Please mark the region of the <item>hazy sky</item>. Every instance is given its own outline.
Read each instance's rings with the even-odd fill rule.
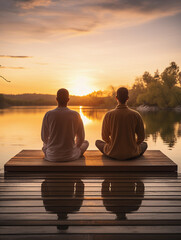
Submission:
[[[161,71],[168,66],[171,61],[175,61],[181,68],[181,0],[81,0],[0,0],[0,74],[12,82],[8,83],[0,79],[0,92],[16,94],[19,93],[49,93],[54,94],[59,88],[64,87],[69,89],[71,94],[86,94],[95,90],[104,89],[110,85],[118,86],[121,85],[132,85],[136,76],[140,75],[146,70],[154,73],[157,68]]]

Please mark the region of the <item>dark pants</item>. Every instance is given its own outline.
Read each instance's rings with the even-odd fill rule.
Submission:
[[[104,154],[103,148],[104,150],[104,146],[106,143],[104,141],[100,140],[96,140],[95,144],[98,149]],[[141,149],[141,152],[139,156],[143,155],[143,154],[146,150],[148,146],[146,142],[142,142],[140,145]]]

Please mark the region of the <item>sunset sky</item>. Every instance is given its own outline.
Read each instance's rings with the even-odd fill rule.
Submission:
[[[25,93],[46,93],[55,94],[60,87],[68,88],[71,94],[82,95],[99,90],[103,90],[110,85],[118,86],[122,85],[131,86],[137,76],[140,76],[145,70],[149,71],[153,74],[157,68],[161,71],[168,66],[171,61],[175,61],[181,68],[181,0],[145,0],[0,0],[0,74],[12,82],[10,84],[6,82],[0,77],[0,93],[12,94]]]

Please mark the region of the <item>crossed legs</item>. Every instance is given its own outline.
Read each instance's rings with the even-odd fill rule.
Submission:
[[[89,145],[89,142],[86,140],[84,140],[84,141],[80,147],[81,153],[81,157],[87,149]]]
[[[84,140],[84,141],[80,147],[81,152],[80,156],[82,156],[87,149],[89,145],[89,142],[86,140]],[[45,155],[46,158],[46,149],[47,149],[45,144],[44,144],[42,149]]]
[[[96,140],[95,144],[96,146],[100,151],[101,152],[104,154],[103,148],[104,149],[105,142],[101,140]],[[143,142],[140,144],[141,152],[139,156],[143,155],[146,150],[148,146],[146,142]]]

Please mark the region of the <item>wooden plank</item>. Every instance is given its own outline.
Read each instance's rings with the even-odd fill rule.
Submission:
[[[129,196],[125,195],[125,196],[121,194],[122,195],[118,195],[110,197],[109,194],[105,194],[104,198],[100,195],[95,195],[91,196],[87,195],[84,195],[84,197],[81,197],[81,194],[76,194],[76,199],[83,200],[123,200],[137,200],[141,199],[142,200],[143,198],[140,193],[140,198],[138,193],[137,197],[136,198],[133,194]],[[0,196],[0,201],[17,200],[42,200],[41,194],[40,196],[23,195],[21,196],[14,195],[16,196]],[[174,195],[168,196],[157,195],[155,196],[144,196],[144,200],[181,200],[181,196]],[[72,200],[72,198],[71,193],[69,196],[63,195],[58,196],[44,197],[44,200],[61,200],[59,201],[66,200]]]
[[[115,172],[110,171],[102,172],[85,172],[79,171],[75,172],[61,172],[63,171],[55,172],[15,172],[11,171],[13,172],[5,172],[4,175],[5,179],[19,179],[23,178],[30,179],[40,179],[44,178],[53,179],[69,179],[79,177],[77,178],[86,179],[100,179],[110,177],[114,179],[121,178],[134,178],[142,178],[147,177],[145,178],[155,179],[156,177],[160,179],[165,179],[170,178],[168,179],[173,179],[178,178],[176,179],[181,179],[181,177],[178,177],[178,173],[176,172],[141,172],[119,172],[113,171]]]
[[[169,239],[176,240],[180,240],[181,237],[180,234],[175,234],[173,233],[172,235],[163,233],[161,234],[144,234],[138,233],[133,235],[133,234],[107,234],[109,233],[103,234],[74,234],[60,233],[56,235],[54,234],[47,234],[49,235],[41,234],[42,235],[33,234],[23,235],[25,234],[18,235],[20,234],[12,235],[2,235],[2,239],[5,240],[33,240],[60,240],[86,240],[119,240],[121,239],[128,240],[171,240]]]
[[[41,187],[0,187],[0,192],[20,191],[41,191]],[[145,187],[145,191],[163,191],[180,192],[181,188],[180,186],[174,187],[163,187],[147,186],[149,187]],[[51,191],[65,192],[69,192],[70,190],[70,188],[63,187],[61,188],[52,186],[51,189]],[[118,187],[112,190],[114,191],[111,192],[123,192],[121,191],[127,192],[134,191],[130,188],[124,187]],[[101,186],[97,187],[87,187],[87,190],[85,191],[94,192],[100,192],[101,188]],[[79,193],[79,190],[78,191]]]
[[[175,206],[141,206],[135,211],[138,213],[181,213],[181,207]],[[21,207],[17,206],[11,207],[12,206],[9,206],[5,207],[0,207],[0,212],[3,213],[46,213],[44,206],[40,207],[36,206],[33,207],[29,206],[23,207],[22,205]],[[99,207],[91,206],[93,207],[87,206],[81,206],[80,210],[79,208],[79,213],[97,213],[105,213],[108,211],[102,206],[103,207]],[[119,207],[112,207],[112,210],[117,211],[121,210],[120,209]],[[71,208],[67,207],[63,207],[65,212],[69,210]],[[58,207],[54,207],[54,211],[58,211],[61,209]]]
[[[75,161],[67,162],[53,162],[45,161],[42,156],[42,151],[34,150],[23,150],[13,158],[6,163],[4,167],[5,171],[36,171],[40,172],[45,171],[135,171],[177,171],[177,165],[167,157],[163,153],[159,151],[150,150],[146,151],[144,155],[136,159],[132,160],[121,161],[110,159],[102,155],[101,155],[99,151],[90,150],[85,153],[85,157]]]
[[[0,207],[18,207],[16,206],[23,207],[31,207],[35,206],[39,207],[44,206],[42,200],[7,200],[5,201],[1,200],[0,203]],[[142,207],[145,206],[151,206],[149,207],[156,206],[181,206],[181,201],[177,200],[169,200],[165,199],[159,200],[153,199],[155,200],[142,200],[142,202],[140,202]],[[57,199],[53,199],[55,200],[46,200],[47,202],[46,204],[53,207],[58,206],[66,207],[73,206],[80,206],[80,201],[79,199],[63,200]],[[128,199],[124,200],[114,199],[115,200],[111,200],[107,201],[106,206],[132,206],[136,205],[138,201],[133,199]],[[98,199],[88,200],[84,199],[84,200],[81,206],[84,207],[99,207],[104,206],[102,202],[103,201]]]
[[[181,226],[181,220],[144,220],[138,220],[140,219],[134,220],[129,220],[129,222],[124,220],[113,220],[115,221],[109,220],[105,220],[101,219],[103,220],[78,220],[74,221],[68,220],[64,221],[56,220],[29,220],[7,220],[1,221],[0,219],[0,226],[23,226],[21,227],[28,226],[55,226],[59,225],[64,226],[91,226],[127,226],[129,223],[129,226],[140,226],[138,225],[145,226],[172,226]]]
[[[31,149],[33,150],[28,149],[30,150],[23,150],[19,152],[19,153],[14,156],[14,158],[18,158],[27,157],[27,158],[32,157],[36,157],[40,158],[44,157],[44,155],[42,151],[41,150],[37,150]],[[147,151],[147,155],[152,155],[153,157],[157,157],[157,154],[161,153],[160,152],[160,150],[147,150],[146,153]],[[85,154],[88,152],[89,152],[89,156],[92,157],[93,157],[97,156],[98,150],[87,150]],[[164,157],[166,157],[165,154]]]
[[[8,213],[10,214],[0,214],[0,225],[20,225],[27,224],[22,222],[24,221],[28,222],[33,221],[37,221],[36,225],[43,225],[47,224],[51,225],[55,225],[58,219],[56,213],[52,214],[53,213],[37,213],[31,214],[33,213],[26,213],[12,214]],[[117,220],[115,214],[111,213],[101,213],[103,214],[97,213],[88,213],[84,214],[80,213],[70,213],[67,220],[61,220],[61,222],[69,222],[69,225],[93,225],[94,224],[100,225],[100,221],[105,221],[105,223],[101,225],[118,225],[124,220]],[[159,224],[157,221],[157,225],[161,225],[166,223],[166,221],[169,221],[169,225],[175,225],[177,224],[172,224],[171,221],[176,221],[178,225],[181,225],[181,213],[141,213],[143,214],[135,212],[131,213],[127,213],[126,216],[126,222],[125,220],[123,221],[127,224],[126,225],[130,224],[130,221],[141,221],[145,220],[147,221],[146,225],[150,225],[149,221],[153,221],[154,226],[157,220],[161,222]],[[144,225],[144,223],[142,222],[136,223],[138,222],[134,222],[134,225]],[[92,221],[97,221],[95,222],[90,222],[89,224],[90,219]],[[20,221],[18,222],[16,224],[16,221]],[[40,223],[37,222],[40,221]],[[82,220],[81,224],[80,223]],[[108,223],[109,220],[109,224]]]
[[[10,191],[6,192],[2,191],[4,192],[0,192],[0,198],[7,197],[7,198],[16,197],[24,197],[22,196],[31,197],[39,197],[41,196],[41,192],[37,191]],[[154,191],[145,191],[144,194],[144,198],[149,197],[158,197],[162,198],[167,197],[179,197],[181,196],[181,192],[179,191],[176,192],[172,191],[164,191],[160,192]],[[132,192],[113,192],[112,195],[112,197],[120,197],[120,196],[124,197],[135,196]],[[61,196],[67,197],[72,195],[72,193],[71,192],[63,193],[59,191],[52,191],[51,194],[52,196],[56,197],[63,197]],[[91,196],[101,196],[101,193],[99,192],[88,192],[84,193],[84,197]],[[136,195],[139,196],[140,195],[142,196],[143,194],[138,192]],[[77,196],[82,196],[82,194],[77,193]]]
[[[92,234],[96,233],[107,234],[131,234],[140,233],[145,234],[143,233],[150,234],[163,234],[161,233],[173,235],[173,233],[176,234],[181,234],[181,227],[179,226],[155,226],[149,225],[151,226],[100,226],[97,228],[94,226],[79,226],[81,227],[74,226],[70,226],[66,231],[67,234],[80,234],[87,233]],[[6,234],[10,235],[19,234],[32,234],[32,232],[35,234],[60,234],[59,230],[57,230],[56,226],[26,226],[26,229],[21,226],[0,226],[0,235]]]
[[[18,183],[8,182],[0,183],[0,187],[41,187],[42,183],[44,183],[46,182],[46,184],[61,188],[64,187],[71,187],[71,185],[77,182],[76,179],[75,181],[65,182],[58,182],[43,181],[40,183],[21,183],[23,182]],[[176,183],[170,182],[172,183],[158,182],[156,183],[144,182],[144,186],[147,187],[180,187],[181,189],[181,183]],[[116,182],[109,179],[107,180],[115,186],[113,187],[130,187],[134,184],[141,181],[138,181],[140,180],[129,182]],[[99,187],[101,186],[103,181],[101,182],[86,182],[88,183],[84,182],[83,183],[86,188],[89,187]]]
[[[110,183],[116,188],[124,189],[125,188],[131,188],[131,186],[140,182],[147,188],[152,187],[163,188],[170,188],[174,187],[175,188],[180,187],[181,189],[181,183],[144,183],[141,181],[135,181],[127,183],[126,182],[120,183],[111,181],[108,179],[105,180],[100,183],[85,183],[81,180],[80,180],[85,188],[89,189],[90,188],[100,188],[104,183],[106,181]],[[0,187],[1,189],[6,188],[6,189],[11,188],[21,188],[19,189],[25,188],[29,189],[30,188],[40,188],[41,186],[46,184],[47,186],[61,189],[66,188],[72,188],[70,187],[78,182],[78,181],[66,183],[52,183],[48,181],[42,181],[42,183],[6,183],[0,184]]]
[[[112,182],[119,183],[130,183],[140,180],[144,183],[151,183],[155,184],[159,183],[164,184],[181,184],[181,179],[171,179],[167,178],[163,179],[155,178],[156,179],[134,178],[109,178]],[[38,179],[31,179],[27,178],[11,179],[12,178],[7,179],[3,178],[4,179],[0,179],[0,186],[7,183],[8,184],[12,184],[12,185],[16,183],[22,183],[20,184],[28,183],[30,184],[39,183],[41,184],[45,179],[46,178]],[[72,178],[68,179],[62,178],[57,179],[57,178],[52,179],[47,178],[47,181],[51,183],[66,183],[73,182],[77,179]],[[102,183],[103,179],[83,179],[83,182],[87,184],[91,184]]]
[[[12,235],[1,235],[1,238],[4,240],[37,240],[61,240],[59,239],[64,240],[93,240],[92,236],[91,238],[88,234],[78,234],[74,235],[72,234],[70,235],[65,233],[60,235],[55,235],[51,234],[45,235],[44,234],[38,235],[31,233],[33,234],[23,235],[24,234],[18,235],[20,234]],[[126,238],[125,240],[131,240]],[[100,235],[99,233],[98,238]],[[120,235],[119,238],[120,240]],[[111,240],[113,240],[112,238]],[[94,239],[95,240],[95,237]]]

